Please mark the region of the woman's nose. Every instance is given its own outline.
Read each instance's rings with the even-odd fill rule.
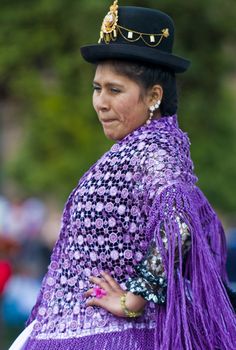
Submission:
[[[106,93],[107,92],[101,91],[97,97],[96,95],[96,105],[97,109],[101,111],[105,111],[109,109],[109,100]]]

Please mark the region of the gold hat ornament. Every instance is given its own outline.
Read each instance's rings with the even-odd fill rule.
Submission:
[[[100,35],[99,44],[103,38],[105,42],[108,43],[112,40],[115,40],[117,36],[117,29],[116,31],[118,20],[118,0],[114,1],[113,5],[110,6],[110,10],[105,17],[102,24]]]
[[[158,46],[161,42],[163,38],[168,38],[169,34],[169,29],[167,28],[162,29],[161,33],[144,33],[118,25],[118,20],[119,19],[118,12],[118,0],[115,0],[112,6],[110,6],[110,10],[105,17],[102,24],[100,33],[100,37],[98,43],[101,43],[103,40],[107,45],[111,41],[115,41],[118,33],[127,41],[131,42],[135,42],[141,39],[147,46],[154,47]]]

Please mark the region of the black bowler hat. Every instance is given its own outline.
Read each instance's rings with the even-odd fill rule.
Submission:
[[[174,39],[174,24],[171,18],[166,14],[158,10],[139,7],[118,7],[118,1],[116,0],[110,8],[110,10],[103,20],[100,35],[99,43],[95,45],[90,45],[81,47],[81,53],[85,60],[91,63],[98,63],[105,60],[113,59],[128,60],[140,62],[148,64],[149,63],[166,67],[175,72],[180,73],[186,71],[190,64],[190,61],[178,56],[172,54],[172,50]]]

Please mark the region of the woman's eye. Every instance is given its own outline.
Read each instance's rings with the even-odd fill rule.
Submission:
[[[102,89],[98,86],[93,86],[93,90],[96,91],[100,91]]]
[[[111,88],[111,91],[116,94],[121,92],[121,90],[117,88]]]

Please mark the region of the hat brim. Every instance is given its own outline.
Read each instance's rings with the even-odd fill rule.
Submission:
[[[82,56],[87,62],[92,63],[98,63],[101,61],[112,59],[129,60],[145,63],[164,66],[177,73],[182,73],[186,71],[190,65],[190,61],[178,56],[151,48],[144,48],[139,46],[123,44],[110,45],[102,44],[98,44],[96,45],[92,45],[84,46],[80,48]]]

